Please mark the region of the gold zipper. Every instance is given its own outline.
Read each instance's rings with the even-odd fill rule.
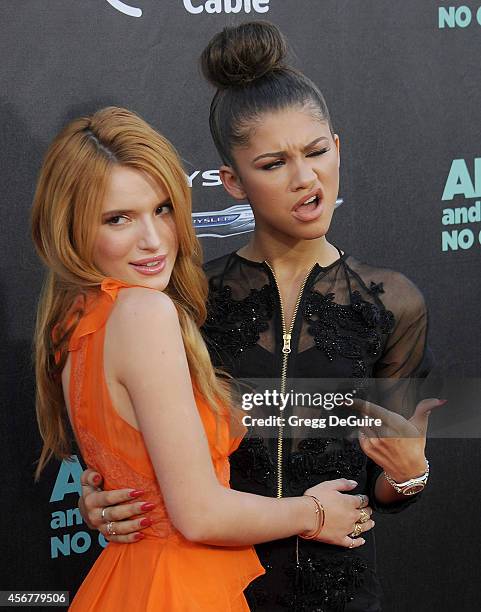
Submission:
[[[281,375],[281,394],[285,394],[288,360],[288,356],[291,351],[291,341],[292,333],[297,313],[306,283],[314,267],[312,266],[305,278],[301,286],[294,309],[290,326],[288,331],[286,331],[285,317],[282,298],[274,271],[268,261],[263,262],[268,266],[272,273],[279,297],[283,335],[283,346],[282,350],[283,356]],[[277,498],[281,498],[283,493],[282,470],[283,433],[283,425],[280,424],[278,430],[277,465]]]

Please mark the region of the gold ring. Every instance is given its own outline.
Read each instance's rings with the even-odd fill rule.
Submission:
[[[353,532],[351,533],[351,537],[354,538],[358,537],[361,534],[362,530],[362,524],[356,521]]]
[[[370,519],[370,515],[369,514],[365,509],[361,508],[360,511],[360,517],[358,521],[358,523],[360,523],[362,524],[366,522]]]

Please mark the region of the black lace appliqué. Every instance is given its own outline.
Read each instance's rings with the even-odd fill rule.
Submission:
[[[289,474],[293,487],[308,488],[319,482],[319,476],[329,473],[329,478],[339,478],[358,479],[365,466],[365,455],[360,449],[357,441],[347,439],[325,438],[309,438],[300,441],[296,451],[290,454],[287,464]]]
[[[352,377],[362,378],[366,376],[367,369],[366,360],[375,358],[380,354],[382,346],[382,335],[390,333],[394,326],[394,316],[392,312],[387,310],[381,305],[363,300],[359,291],[353,291],[351,295],[351,305],[342,305],[334,302],[335,293],[322,294],[312,289],[307,294],[304,304],[303,315],[308,324],[308,331],[313,336],[316,347],[324,352],[329,360],[333,361],[336,355],[352,360]],[[374,295],[383,292],[382,283],[376,285],[372,285],[370,291]]]
[[[257,344],[260,333],[268,329],[268,323],[274,312],[274,299],[272,287],[267,284],[260,289],[251,289],[250,294],[242,300],[235,300],[232,296],[232,291],[230,287],[226,286],[210,293],[208,307],[208,316],[203,328],[210,345],[222,351],[227,351],[232,357],[236,357],[246,349]]]
[[[275,473],[275,468],[268,450],[262,437],[251,437],[249,438],[244,438],[238,448],[230,457],[231,472],[234,472],[247,480],[256,482],[267,486],[272,483]]]
[[[342,612],[348,603],[354,599],[358,589],[363,583],[368,566],[364,560],[358,556],[345,554],[336,556],[323,554],[301,559],[298,566],[293,564],[286,573],[293,582],[292,594],[283,597],[279,603],[291,611],[302,612]]]

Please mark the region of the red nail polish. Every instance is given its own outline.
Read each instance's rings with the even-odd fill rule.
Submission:
[[[148,527],[152,525],[152,520],[149,518],[145,518],[140,521],[140,525],[143,527]]]
[[[144,539],[146,537],[141,533],[136,533],[134,536],[134,540],[137,541]]]
[[[95,475],[97,476],[94,476],[93,480],[95,484],[99,484],[101,480],[101,477],[99,475]]]
[[[146,502],[141,506],[141,510],[144,511],[150,511],[154,509],[155,508],[155,504],[150,502]]]
[[[144,495],[145,492],[142,490],[134,490],[129,493],[129,496],[132,498],[136,498],[141,496]]]

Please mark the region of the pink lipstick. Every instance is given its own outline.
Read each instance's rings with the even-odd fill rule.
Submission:
[[[165,268],[167,255],[161,255],[155,257],[139,260],[134,262],[130,262],[130,265],[138,272],[143,275],[155,275],[161,272]]]

